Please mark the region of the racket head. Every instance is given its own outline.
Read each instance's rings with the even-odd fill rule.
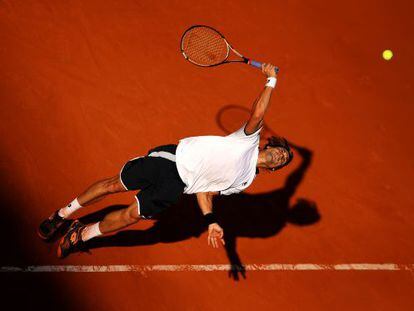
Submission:
[[[193,25],[185,31],[181,38],[180,49],[185,59],[196,65],[204,67],[210,67],[219,65],[225,63],[229,56],[231,47],[222,34],[212,27],[204,25]]]

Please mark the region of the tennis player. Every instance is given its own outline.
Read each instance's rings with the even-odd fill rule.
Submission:
[[[100,200],[109,194],[137,190],[136,200],[129,207],[107,214],[103,220],[97,223],[86,225],[77,220],[73,221],[68,230],[59,243],[57,254],[61,259],[73,252],[86,250],[85,242],[93,238],[122,229],[143,219],[149,219],[178,201],[181,194],[196,194],[198,203],[208,228],[208,244],[216,248],[225,243],[223,230],[217,222],[212,210],[213,196],[238,193],[250,186],[260,169],[275,171],[287,165],[292,159],[293,155],[286,140],[280,137],[271,136],[263,149],[259,149],[260,133],[265,113],[268,108],[272,91],[276,84],[275,66],[269,64],[262,64],[262,71],[268,78],[263,90],[253,104],[250,118],[239,130],[227,136],[207,136],[191,137],[180,140],[179,145],[163,145],[150,150],[146,156],[138,157],[127,162],[122,168],[119,175],[96,182],[66,206],[56,211],[40,225],[38,232],[41,239],[48,240],[55,236],[58,230],[77,210]]]

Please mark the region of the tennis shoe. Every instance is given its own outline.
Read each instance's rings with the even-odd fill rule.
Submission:
[[[53,238],[61,227],[65,224],[66,220],[63,217],[59,216],[58,211],[55,211],[54,213],[50,215],[50,217],[45,220],[40,224],[37,232],[39,237],[44,240],[49,240]]]
[[[85,244],[82,240],[82,235],[81,237],[82,232],[86,227],[86,225],[82,224],[79,220],[75,220],[71,225],[66,234],[62,238],[59,243],[57,251],[57,256],[60,258],[65,258],[70,254],[76,252],[82,252],[87,251]]]

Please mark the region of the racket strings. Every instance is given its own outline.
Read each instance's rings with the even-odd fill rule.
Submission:
[[[182,40],[182,49],[186,57],[192,62],[202,66],[210,66],[219,64],[226,60],[229,54],[229,47],[221,35],[214,30],[206,27],[196,27],[189,30],[184,36]]]

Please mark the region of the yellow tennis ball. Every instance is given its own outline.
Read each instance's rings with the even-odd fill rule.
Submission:
[[[388,61],[389,59],[390,61],[393,56],[393,52],[390,50],[384,50],[382,54],[383,58]]]

